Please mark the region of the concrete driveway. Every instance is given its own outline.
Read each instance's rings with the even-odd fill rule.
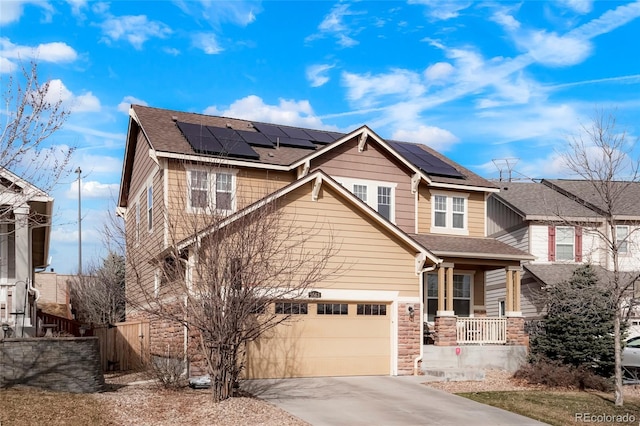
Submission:
[[[243,383],[243,388],[262,399],[266,400],[315,426],[328,425],[378,425],[382,426],[403,425],[489,425],[530,426],[544,424],[522,416],[488,406],[423,385],[425,378],[413,376],[405,377],[368,376],[364,377],[338,377],[268,380],[251,380]]]

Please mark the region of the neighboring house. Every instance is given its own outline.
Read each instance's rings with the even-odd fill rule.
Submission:
[[[153,247],[158,256],[175,240],[175,233],[183,232],[185,257],[194,262],[188,241],[196,242],[199,235],[179,229],[175,219],[185,214],[204,214],[209,208],[228,215],[229,224],[246,213],[253,203],[269,197],[281,199],[283,212],[295,211],[296,220],[330,223],[340,243],[339,256],[345,257],[351,266],[336,278],[314,287],[322,299],[303,298],[305,315],[285,330],[298,333],[297,348],[276,349],[277,345],[249,354],[248,377],[312,376],[416,373],[419,364],[430,364],[422,342],[428,326],[437,347],[443,347],[452,358],[457,344],[527,344],[519,302],[521,263],[534,257],[505,243],[487,237],[486,200],[498,187],[424,145],[384,140],[365,126],[346,134],[159,109],[134,105],[131,110],[118,208],[126,223],[127,243]],[[504,277],[501,283],[509,297],[505,318],[488,318],[485,294],[487,273],[500,270]],[[162,354],[169,334],[159,321],[151,326],[151,351]],[[138,271],[150,290],[157,286],[157,275],[151,262],[135,259],[147,269]],[[339,305],[341,315],[320,315],[319,310],[328,302]],[[126,317],[133,320],[139,313],[129,309]],[[174,330],[175,340],[188,335]]]
[[[612,257],[605,241],[598,234],[610,235],[605,219],[606,213],[590,182],[577,180],[544,180],[537,182],[500,182],[500,192],[491,195],[488,202],[488,232],[490,236],[534,255],[536,259],[524,265],[524,274],[522,278],[522,313],[527,318],[536,319],[545,314],[541,292],[545,286],[569,280],[577,266],[588,263],[594,266],[601,279],[608,279],[607,271],[613,271]],[[640,183],[632,183],[618,202],[614,225],[619,249],[619,270],[625,272],[640,271],[640,256],[638,230],[640,223]],[[501,274],[493,273],[488,277],[487,292],[488,315],[499,315],[506,298],[505,293],[500,284]]]
[[[62,317],[72,319],[70,295],[70,288],[76,276],[74,275],[59,274],[52,270],[48,271],[36,272],[34,279],[36,289],[39,293],[39,297],[37,301],[37,308],[45,313]]]
[[[8,326],[12,334],[19,337],[36,335],[36,302],[40,292],[34,287],[34,271],[43,268],[47,265],[53,199],[39,189],[6,170],[0,168],[0,203],[3,207],[0,211],[0,323]]]

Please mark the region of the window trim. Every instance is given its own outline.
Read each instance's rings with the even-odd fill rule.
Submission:
[[[555,262],[576,262],[576,231],[575,227],[571,226],[555,226]],[[559,231],[563,229],[570,230],[570,234],[572,238],[571,247],[571,258],[567,259],[561,259],[559,256],[559,246],[567,247],[569,245],[565,243],[560,245],[559,241]]]
[[[454,297],[454,306],[455,304],[455,300],[468,300],[469,304],[469,310],[468,317],[474,317],[474,272],[466,270],[454,271],[454,281],[456,276],[469,276],[469,298],[461,297]],[[428,308],[429,300],[436,299],[436,307],[437,305],[437,297],[430,297],[428,292],[429,288],[429,276],[433,276],[437,279],[438,275],[437,272],[425,273],[426,277],[424,280],[424,296],[425,300],[424,307],[426,317],[429,318],[430,312]],[[429,319],[426,321],[430,322],[434,321],[437,314],[437,312],[433,312],[433,319]],[[456,316],[460,316],[457,312]],[[445,293],[446,291],[446,285],[445,287]],[[454,307],[454,313],[455,311],[455,305]],[[455,295],[455,288],[454,293]]]
[[[237,176],[238,170],[229,168],[216,168],[200,166],[190,166],[186,168],[186,210],[188,213],[201,214],[211,214],[216,213],[224,215],[229,215],[233,213],[237,210]],[[207,172],[207,207],[192,207],[192,201],[191,172]],[[226,174],[231,176],[231,209],[216,209],[217,199],[217,180],[219,174]]]
[[[616,225],[615,228],[616,236],[616,240],[618,247],[618,254],[625,256],[629,254],[629,229],[630,229],[629,225]],[[618,229],[625,229],[626,231],[625,235],[622,239],[622,243],[619,238],[620,238],[618,234]]]
[[[354,192],[354,185],[360,185],[365,186],[367,191],[365,204],[366,204],[383,217],[387,218],[379,212],[378,199],[378,188],[381,187],[390,188],[390,211],[388,220],[392,223],[396,224],[396,216],[395,212],[396,202],[397,183],[393,182],[364,179],[357,178],[339,177],[334,176],[333,178],[356,197],[360,199]]]
[[[153,232],[153,204],[154,200],[153,193],[153,184],[148,182],[146,194],[147,202],[147,216],[148,232],[151,233]]]
[[[431,226],[430,231],[433,233],[463,235],[469,235],[469,193],[464,193],[445,191],[433,191],[432,189],[430,202],[431,204]],[[445,197],[445,226],[436,226],[436,197]],[[454,212],[454,198],[464,200],[464,213]],[[463,214],[463,228],[453,228],[453,219],[455,214]],[[437,210],[438,212],[442,212],[442,210]]]

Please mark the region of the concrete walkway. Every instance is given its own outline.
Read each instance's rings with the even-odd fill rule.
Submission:
[[[528,418],[453,395],[424,385],[425,378],[418,376],[393,377],[385,376],[367,376],[365,377],[338,377],[248,381],[243,383],[243,388],[261,398],[268,401],[315,426],[364,425],[390,426],[397,425],[487,425],[531,426],[544,424]]]

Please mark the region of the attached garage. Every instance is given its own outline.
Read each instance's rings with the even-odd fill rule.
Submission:
[[[267,335],[247,348],[246,378],[268,378],[371,375],[389,375],[391,371],[391,305],[386,303],[314,301],[282,302],[275,304],[276,312],[292,313],[291,320],[279,326]]]

